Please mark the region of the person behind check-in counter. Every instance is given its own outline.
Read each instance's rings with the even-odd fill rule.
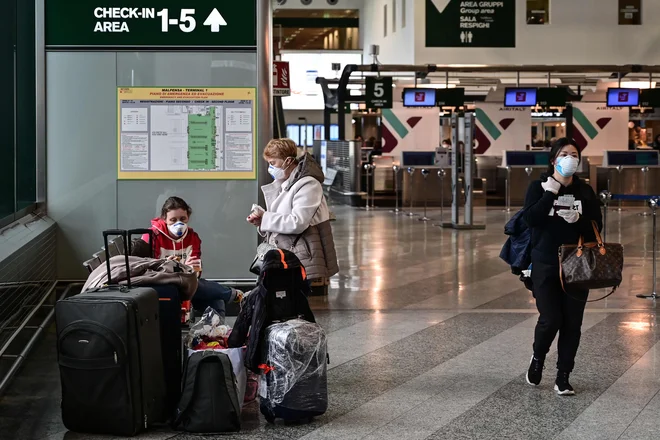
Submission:
[[[555,338],[559,333],[557,375],[554,389],[561,396],[575,395],[575,391],[569,382],[569,376],[573,370],[581,335],[581,329],[588,291],[572,289],[564,293],[560,278],[558,251],[562,245],[576,245],[582,235],[586,243],[596,241],[592,222],[596,222],[598,229],[602,230],[602,218],[599,199],[589,185],[575,175],[582,155],[569,139],[563,138],[553,143],[548,170],[537,180],[531,183],[526,194],[523,219],[531,230],[531,280],[533,284],[533,293],[540,316],[535,329],[533,353],[526,377],[528,383],[535,386],[540,384],[546,356]]]

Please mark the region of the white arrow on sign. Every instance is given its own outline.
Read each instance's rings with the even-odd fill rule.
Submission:
[[[227,26],[228,24],[224,18],[219,12],[215,7],[202,25],[211,27],[211,32],[219,32],[221,26]]]
[[[449,4],[451,0],[432,0],[432,2],[435,7],[439,13],[443,13],[445,9]]]

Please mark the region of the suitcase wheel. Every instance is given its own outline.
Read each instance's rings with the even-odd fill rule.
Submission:
[[[270,415],[264,415],[267,422],[267,423],[271,424],[275,424],[275,417],[269,414]]]

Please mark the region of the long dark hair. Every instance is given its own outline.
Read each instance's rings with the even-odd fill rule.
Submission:
[[[162,208],[161,213],[161,218],[166,218],[168,212],[174,210],[181,209],[186,211],[189,217],[193,213],[191,208],[182,198],[176,197],[171,197],[166,200]]]
[[[547,172],[547,176],[552,176],[554,173],[554,163],[557,158],[563,149],[567,146],[571,145],[576,146],[569,138],[564,137],[559,139],[552,143],[550,153],[550,157]],[[578,158],[581,163],[581,154],[580,150],[576,147],[578,154]]]

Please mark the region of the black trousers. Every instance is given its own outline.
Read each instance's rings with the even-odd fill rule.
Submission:
[[[569,291],[570,296],[563,291],[561,284],[558,265],[551,265],[533,260],[531,277],[533,284],[533,291],[540,316],[535,331],[534,348],[534,356],[538,359],[545,359],[556,336],[559,332],[558,349],[558,359],[557,368],[561,371],[571,372],[574,367],[576,354],[580,343],[581,330],[588,291]]]

